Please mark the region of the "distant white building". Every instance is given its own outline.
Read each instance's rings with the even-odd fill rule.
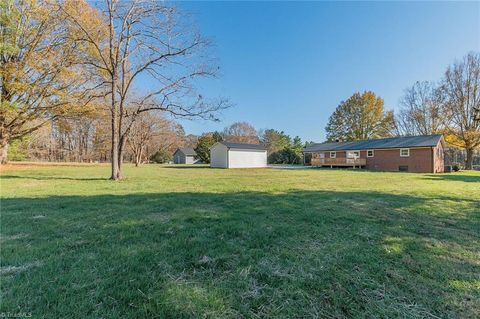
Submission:
[[[215,143],[210,149],[210,154],[211,162],[210,167],[215,168],[258,168],[267,167],[267,150],[263,145],[255,144],[250,144],[223,142],[224,141]]]

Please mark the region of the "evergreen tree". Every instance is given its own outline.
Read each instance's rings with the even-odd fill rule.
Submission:
[[[210,148],[217,142],[213,136],[213,134],[204,134],[198,139],[198,143],[196,147],[195,148],[195,152],[197,153],[197,157],[206,163],[210,163]]]

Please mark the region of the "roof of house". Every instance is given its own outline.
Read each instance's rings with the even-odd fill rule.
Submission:
[[[304,152],[329,151],[356,150],[378,149],[401,148],[428,147],[434,147],[442,140],[443,136],[439,133],[434,135],[411,136],[403,137],[398,137],[378,139],[365,140],[345,142],[328,143],[314,144],[304,149]]]
[[[178,148],[175,152],[175,153],[177,152],[181,152],[186,156],[195,156],[197,155],[194,149],[192,148]]]
[[[265,146],[260,144],[255,144],[237,143],[222,141],[221,141],[217,143],[219,143],[224,145],[225,146],[230,149],[243,149],[262,150],[266,150]]]

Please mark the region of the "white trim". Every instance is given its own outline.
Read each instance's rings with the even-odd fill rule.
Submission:
[[[430,149],[433,147],[437,147],[435,146],[423,146],[421,147],[410,147],[408,148],[412,150],[415,149]],[[396,150],[400,149],[399,147],[393,148],[378,148],[372,149],[377,151],[384,150]],[[327,152],[331,152],[327,150],[311,150],[313,151],[308,151],[306,152],[314,153]],[[337,151],[334,152],[343,152],[352,151],[350,150],[339,150]],[[368,149],[361,149],[361,151],[365,151]]]
[[[336,158],[336,151],[330,151],[330,155],[329,153],[330,158]],[[333,153],[334,156],[332,156]]]
[[[410,149],[408,148],[400,148],[400,157],[409,157],[410,155]],[[407,153],[406,155],[402,155],[402,151],[405,151],[406,149]]]
[[[375,150],[374,149],[370,149],[366,151],[366,155],[369,159],[370,158],[374,157],[375,154]],[[372,155],[369,155],[369,152],[372,152]]]
[[[350,151],[346,151],[346,158],[354,158],[355,156],[354,154],[354,157],[348,157],[349,153],[351,154],[354,153],[358,153],[358,158],[362,157],[361,156],[361,151],[359,150],[348,150]]]

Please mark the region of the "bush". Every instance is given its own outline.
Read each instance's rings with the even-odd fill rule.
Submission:
[[[161,164],[170,162],[172,159],[172,154],[164,150],[160,150],[158,151],[150,157],[150,159],[152,162]]]
[[[7,155],[7,159],[10,161],[23,161],[27,158],[27,154],[26,147],[24,144],[26,144],[24,140],[20,140],[16,140],[12,142],[9,146]]]
[[[273,153],[269,155],[268,160],[269,163],[274,164],[300,164],[301,162],[301,156],[293,149],[288,147],[281,150]]]
[[[452,170],[456,172],[460,171],[460,165],[457,163],[456,163],[452,165]]]

